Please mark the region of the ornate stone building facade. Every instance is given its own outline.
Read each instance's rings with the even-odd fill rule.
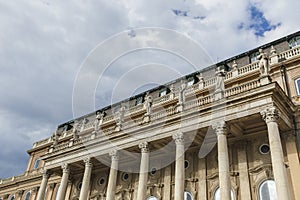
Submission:
[[[194,73],[121,102],[60,125],[51,137],[35,143],[28,153],[30,157],[27,168],[24,174],[0,180],[0,200],[30,200],[97,199],[171,200],[210,200],[217,199],[267,200],[271,199],[288,200],[300,200],[299,130],[300,122],[300,31]]]

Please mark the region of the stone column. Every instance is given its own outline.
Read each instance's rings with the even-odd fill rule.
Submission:
[[[38,190],[37,200],[44,200],[45,193],[49,177],[49,175],[46,170],[43,170],[41,171],[42,175],[42,180],[39,191]]]
[[[114,150],[109,153],[109,154],[111,157],[111,165],[109,177],[107,189],[106,200],[114,200],[115,198],[115,193],[117,178],[118,164],[119,158],[118,154],[116,150]]]
[[[198,183],[198,193],[197,198],[200,200],[206,200],[207,198],[207,182],[206,163],[206,159],[204,158],[200,158],[202,159],[198,159],[198,168],[197,173],[196,171],[199,180]]]
[[[88,195],[90,186],[90,181],[92,169],[93,166],[91,162],[90,158],[85,158],[87,159],[84,159],[85,166],[84,177],[83,175],[82,186],[80,191],[80,195],[79,200],[86,200],[88,199]]]
[[[279,116],[277,108],[273,106],[273,107],[266,108],[265,110],[261,112],[262,117],[265,121],[267,125],[269,141],[271,157],[273,171],[276,187],[277,194],[277,198],[281,200],[290,200],[289,186],[288,183],[286,167],[285,167],[282,147],[281,142],[280,135],[277,122],[279,118]]]
[[[229,159],[228,155],[227,138],[227,127],[225,121],[221,121],[223,122],[219,122],[212,128],[214,128],[217,135],[218,149],[218,159],[219,177],[220,197],[221,200],[231,200],[231,186],[229,170]]]
[[[286,136],[286,146],[287,156],[289,164],[289,168],[292,186],[292,188],[290,188],[290,190],[292,194],[292,189],[293,187],[293,192],[295,197],[300,197],[300,191],[298,188],[298,183],[300,183],[300,176],[297,176],[297,175],[300,171],[300,169],[298,153],[296,140],[296,136],[291,133]]]
[[[139,177],[138,190],[138,191],[137,195],[139,199],[146,199],[147,185],[148,178],[149,164],[149,150],[147,141],[139,144],[139,148],[141,149],[141,160]]]
[[[63,164],[62,167],[63,173],[60,185],[58,191],[56,200],[63,200],[65,199],[66,191],[68,183],[69,176],[70,172],[68,165],[69,164]]]
[[[184,159],[184,152],[185,154],[184,147],[184,141],[183,134],[178,132],[173,135],[173,139],[175,140],[176,148],[176,152],[175,175],[175,189],[174,194],[175,200],[183,200],[184,198],[184,188],[185,178]]]
[[[252,199],[251,196],[251,192],[249,176],[248,169],[247,153],[246,149],[247,145],[247,142],[239,142],[239,143],[237,146],[238,167],[239,176],[240,188],[241,199]]]
[[[169,165],[164,168],[164,178],[163,176],[164,182],[164,191],[163,196],[164,194],[163,199],[166,200],[170,200],[171,196],[171,165]]]

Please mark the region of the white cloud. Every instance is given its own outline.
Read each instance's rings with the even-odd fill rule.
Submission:
[[[293,0],[285,1],[275,0],[260,1],[256,0],[246,1],[237,0],[229,1],[218,0],[174,1],[142,1],[126,0],[118,1],[90,0],[63,1],[55,0],[51,1],[43,0],[17,0],[0,2],[0,112],[1,125],[0,134],[6,139],[1,139],[0,146],[6,145],[7,152],[1,155],[0,160],[4,163],[17,163],[18,168],[11,170],[9,164],[0,166],[0,177],[15,175],[26,168],[26,155],[25,150],[31,146],[32,142],[50,135],[57,125],[72,118],[72,93],[73,83],[80,66],[90,51],[98,44],[114,34],[129,28],[138,28],[151,26],[172,29],[183,33],[191,37],[202,45],[215,62],[248,50],[298,30],[300,15],[298,11],[299,1]],[[129,69],[133,65],[154,62],[158,62],[172,66],[173,62],[163,61],[172,58],[168,56],[157,58],[158,54],[153,54],[143,61],[142,57],[149,54],[133,54],[123,61],[129,65],[122,65],[122,59],[115,63],[124,68],[114,65],[117,71],[112,71],[105,76],[104,82],[106,90],[103,96],[97,96],[102,102],[96,102],[96,105],[104,105],[110,102],[111,81],[117,80],[121,72]],[[240,23],[249,24],[251,20],[247,9],[250,3],[255,4],[263,13],[266,19],[272,24],[282,23],[278,28],[264,33],[264,37],[256,37],[252,30],[238,29]],[[187,11],[187,16],[176,16],[172,9]],[[126,87],[133,87],[128,91],[134,91],[137,86],[132,82],[128,82]],[[107,51],[112,50],[123,44],[116,44]],[[12,145],[14,141],[21,145]],[[185,70],[177,66],[181,70]]]

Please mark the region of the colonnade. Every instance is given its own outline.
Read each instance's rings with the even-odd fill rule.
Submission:
[[[278,112],[275,107],[273,107],[260,112],[267,125],[270,145],[272,165],[276,184],[278,199],[285,200],[290,200],[288,186],[287,173],[284,165],[283,154],[277,121],[278,119]],[[218,148],[218,160],[219,180],[220,194],[221,200],[231,200],[231,185],[229,169],[229,163],[227,141],[227,134],[228,130],[225,121],[218,122],[213,127],[217,135]],[[176,200],[184,200],[185,171],[184,164],[185,160],[184,135],[180,132],[176,132],[172,137],[176,145],[175,177],[174,198]],[[138,199],[146,199],[148,174],[149,170],[149,147],[147,142],[143,142],[138,145],[141,151],[141,160],[137,194]],[[112,150],[109,154],[111,158],[111,164],[106,196],[106,200],[114,200],[116,188],[119,160],[119,156],[117,150]],[[80,194],[79,200],[87,200],[90,188],[90,183],[92,168],[93,166],[89,157],[84,159],[85,167]],[[67,164],[62,165],[62,177],[56,200],[65,200],[66,190],[70,172],[68,163]],[[47,184],[50,175],[44,170],[42,180],[38,195],[37,200],[43,200]]]

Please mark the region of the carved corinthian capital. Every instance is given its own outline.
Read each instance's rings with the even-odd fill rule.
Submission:
[[[217,122],[212,125],[212,128],[216,131],[214,132],[218,135],[227,135],[228,133],[228,129],[227,125],[225,121],[219,121],[221,122]]]
[[[92,167],[93,163],[92,165],[91,158],[89,157],[85,157],[87,158],[83,158],[85,159],[83,160],[85,164],[85,167]]]
[[[175,140],[176,145],[182,145],[184,142],[183,134],[180,132],[176,132],[178,133],[173,134],[172,138]]]
[[[119,158],[118,151],[117,150],[113,150],[109,152],[109,156],[111,157],[111,160],[118,160]]]
[[[279,118],[279,114],[278,109],[274,106],[270,107],[269,107],[262,111],[260,113],[262,117],[265,121],[266,123],[273,122],[277,122]]]
[[[62,167],[63,173],[69,173],[70,172],[69,167],[67,163],[63,163],[65,164],[62,164],[61,169]]]
[[[49,178],[50,175],[49,174],[47,170],[46,169],[42,169],[41,171],[40,169],[40,172],[43,176],[43,178]]]
[[[149,150],[148,143],[147,142],[143,142],[139,144],[139,148],[140,148],[142,153],[146,153],[150,151]]]

